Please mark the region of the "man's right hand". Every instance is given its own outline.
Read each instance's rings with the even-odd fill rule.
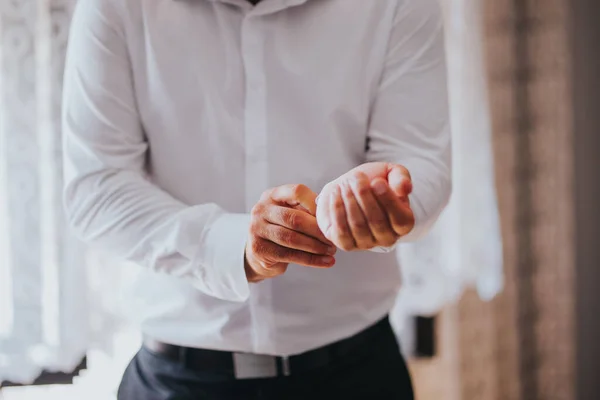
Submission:
[[[317,194],[304,185],[283,185],[264,192],[259,202],[253,207],[249,238],[246,248],[246,274],[249,282],[256,282],[282,275],[286,270],[289,263],[318,268],[328,268],[334,265],[335,261],[333,256],[336,252],[336,248],[323,234],[319,228],[315,217],[316,211],[315,201]]]

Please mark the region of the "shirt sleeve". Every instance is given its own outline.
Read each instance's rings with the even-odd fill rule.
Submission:
[[[449,109],[442,12],[438,0],[400,0],[389,41],[387,56],[377,96],[373,106],[368,136],[367,160],[391,162],[405,166],[411,174],[414,192],[409,196],[416,221],[414,229],[399,242],[415,241],[426,235],[447,204],[451,193],[451,139],[449,119]],[[375,251],[384,251],[392,249],[379,248]]]
[[[123,0],[88,0],[78,2],[73,19],[66,65],[63,101],[64,199],[67,218],[78,235],[86,242],[107,251],[118,257],[141,265],[152,270],[186,279],[207,295],[231,301],[245,301],[250,294],[244,268],[244,254],[250,219],[249,215],[227,213],[215,204],[188,205],[178,200],[149,181],[145,173],[148,145],[138,113],[134,92],[131,63],[129,59],[120,6]]]

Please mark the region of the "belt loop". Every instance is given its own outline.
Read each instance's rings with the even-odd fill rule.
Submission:
[[[184,368],[188,368],[188,348],[182,346],[180,347],[179,348],[179,359],[180,365],[181,363]]]
[[[287,377],[291,375],[290,360],[288,356],[283,356],[282,358],[281,356],[282,370],[282,374]]]
[[[339,343],[332,343],[328,348],[326,354],[329,359],[327,362],[331,362],[338,359],[342,355],[340,349],[341,344]]]

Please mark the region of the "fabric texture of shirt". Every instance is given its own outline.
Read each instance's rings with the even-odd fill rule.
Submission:
[[[264,0],[254,6],[245,0],[80,0],[74,14],[67,59],[63,112],[65,175],[65,208],[72,227],[85,242],[143,267],[127,307],[145,334],[168,343],[197,347],[278,355],[297,354],[352,335],[384,316],[394,303],[401,281],[395,253],[338,252],[336,266],[326,271],[291,265],[283,276],[256,284],[247,284],[244,269],[244,251],[249,229],[249,212],[265,189],[288,183],[304,183],[317,193],[329,182],[368,160],[400,163],[411,171],[414,189],[410,200],[417,220],[414,230],[401,240],[414,241],[427,233],[449,199],[451,182],[451,151],[442,19],[437,0]]]

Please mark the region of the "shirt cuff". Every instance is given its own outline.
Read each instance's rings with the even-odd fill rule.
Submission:
[[[389,247],[379,246],[371,249],[370,251],[376,253],[389,253],[395,250],[397,244],[395,244]]]
[[[203,260],[202,265],[197,275],[198,279],[194,286],[203,291],[217,298],[230,301],[243,302],[249,298],[249,284],[247,280],[245,269],[245,252],[251,217],[246,214],[232,214],[228,213],[220,216],[212,223],[204,238],[202,245],[203,249]]]

